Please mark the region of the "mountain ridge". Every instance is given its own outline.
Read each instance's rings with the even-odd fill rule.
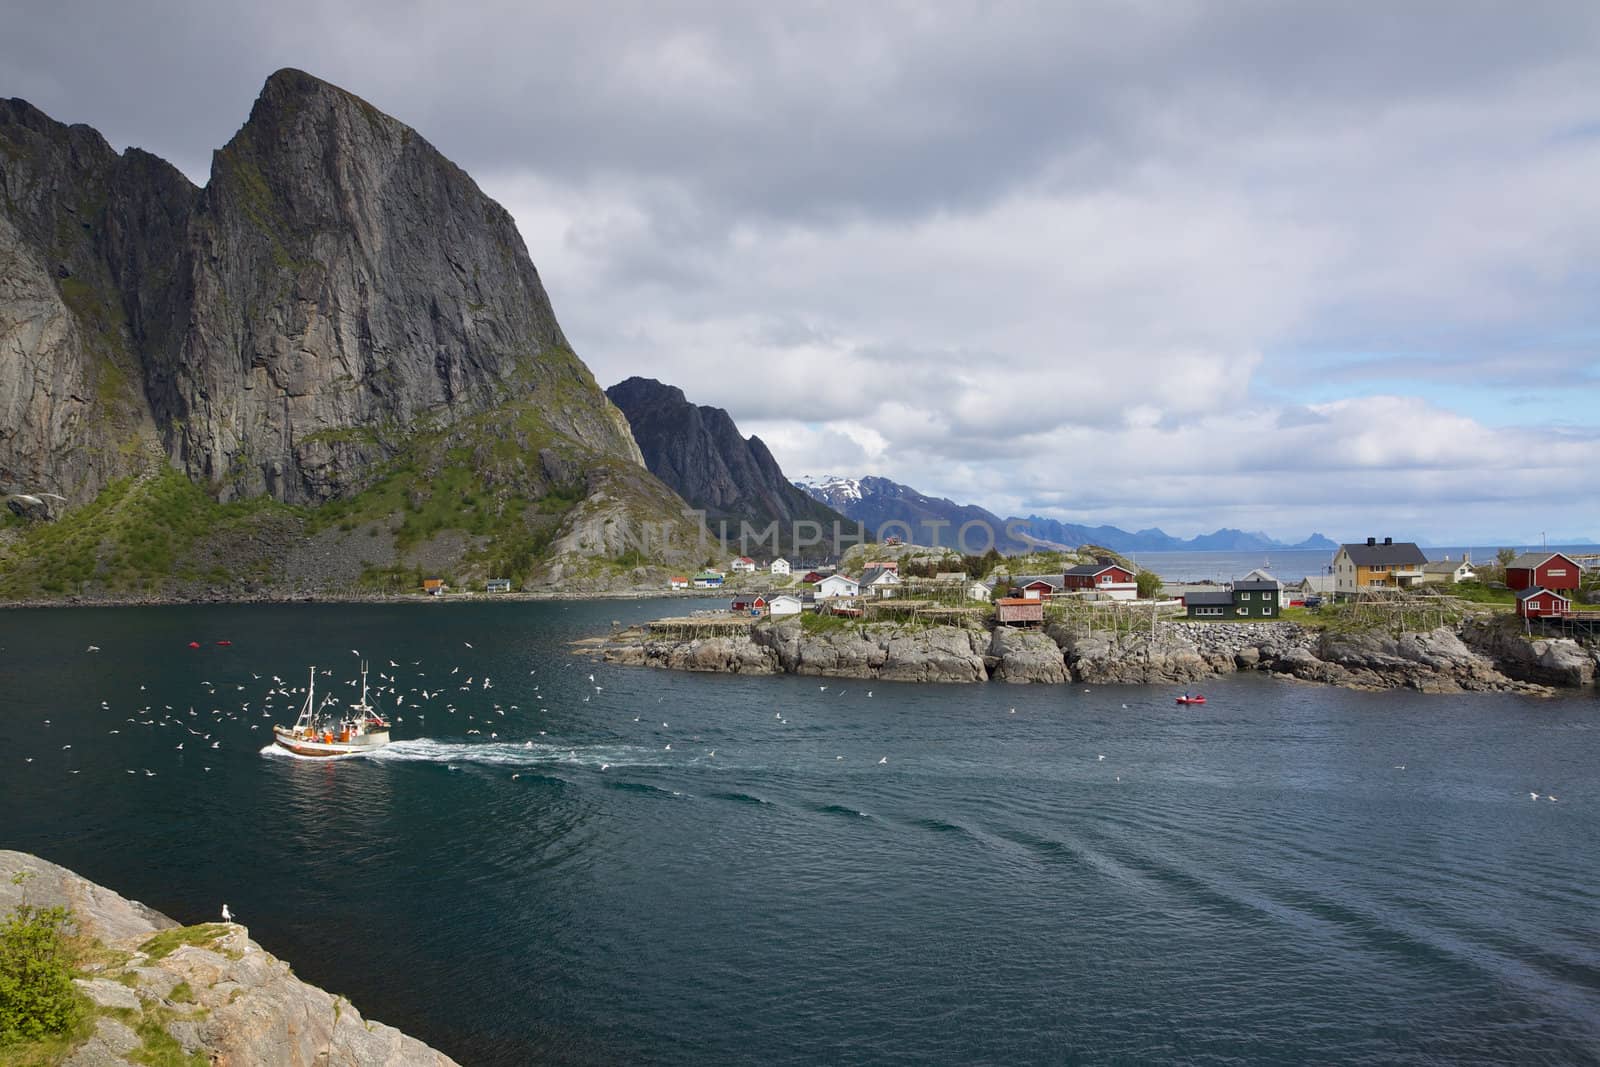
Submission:
[[[981,507],[928,496],[900,483],[876,476],[853,479],[831,475],[796,479],[795,485],[854,519],[868,521],[880,529],[891,522],[910,526],[912,543],[980,549],[975,529],[964,547],[956,543],[961,524],[976,521],[995,531],[996,546],[1003,552],[1021,552],[1033,547],[1099,545],[1119,552],[1173,551],[1336,550],[1338,544],[1317,533],[1298,543],[1286,543],[1261,533],[1226,528],[1184,540],[1154,528],[1131,532],[1110,525],[1088,526],[1037,516],[1001,518]],[[920,525],[927,520],[948,524],[935,531]]]
[[[835,522],[849,533],[857,525],[840,512],[809,495],[786,478],[767,446],[756,436],[743,437],[731,415],[724,409],[691,403],[680,388],[638,375],[607,388],[606,395],[624,415],[648,469],[695,508],[705,511],[708,525],[721,534],[722,523],[747,523],[760,532],[776,522],[778,533],[772,553],[795,552],[796,523],[811,522],[820,525],[823,538],[831,542]],[[730,526],[729,537],[736,542],[743,529]]]

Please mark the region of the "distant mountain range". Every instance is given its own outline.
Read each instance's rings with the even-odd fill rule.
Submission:
[[[1003,552],[1019,552],[1034,547],[1098,545],[1120,552],[1165,551],[1336,550],[1337,543],[1318,533],[1298,543],[1285,543],[1262,533],[1225,528],[1189,539],[1178,538],[1154,528],[1131,532],[1112,526],[1084,526],[1036,516],[1003,519],[980,507],[927,496],[907,486],[874,475],[858,479],[830,476],[800,478],[794,483],[817,500],[885,534],[896,533],[915,544],[960,548],[958,533],[963,524],[977,521],[995,532],[996,546]],[[982,548],[987,537],[974,527],[966,538],[966,548]]]

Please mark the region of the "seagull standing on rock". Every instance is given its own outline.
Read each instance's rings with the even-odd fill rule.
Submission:
[[[221,916],[224,923],[231,923],[234,921],[228,905],[224,903],[221,909]]]

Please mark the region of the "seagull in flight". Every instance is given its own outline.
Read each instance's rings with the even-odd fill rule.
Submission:
[[[878,765],[885,765],[888,761],[886,756],[878,760]]]

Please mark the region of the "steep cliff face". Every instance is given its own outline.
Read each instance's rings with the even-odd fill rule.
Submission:
[[[121,478],[177,466],[218,501],[267,497],[298,506],[366,498],[382,483],[404,479],[410,512],[426,511],[437,489],[452,500],[432,500],[432,523],[485,535],[483,510],[491,509],[498,534],[568,552],[617,552],[617,538],[582,538],[552,505],[604,494],[606,516],[676,523],[675,541],[698,541],[672,492],[648,475],[625,418],[607,399],[560,331],[539,276],[509,214],[412,129],[347,92],[300,71],[282,70],[269,77],[245,124],[215,156],[208,185],[198,190],[170,165],[137,148],[118,154],[89,127],[62,125],[19,99],[0,103],[0,493],[51,492],[83,505]],[[528,508],[539,510],[541,532],[509,529]],[[355,508],[371,519],[389,496]]]
[[[129,260],[126,234],[146,228],[145,217],[172,207],[181,217],[195,192],[178,172],[141,152],[118,156],[93,129],[56,123],[23,100],[0,100],[0,399],[0,491],[55,493],[81,504],[111,480],[139,469],[157,448],[157,430],[143,395],[143,370],[115,268]],[[170,226],[160,237],[173,248]]]
[[[244,126],[214,158],[209,185],[197,191],[172,167],[137,149],[118,156],[92,129],[57,124],[21,100],[0,103],[0,181],[5,191],[0,246],[7,267],[3,327],[8,438],[0,463],[12,482],[59,466],[77,438],[87,453],[114,451],[134,426],[125,418],[105,434],[83,433],[84,420],[131,413],[139,431],[155,427],[170,458],[225,499],[266,494],[288,503],[315,503],[354,491],[417,430],[436,430],[507,402],[528,402],[542,415],[550,435],[585,451],[643,464],[625,424],[569,349],[511,216],[413,130],[353,95],[300,71],[272,74]],[[82,500],[132,464],[85,458],[69,461],[50,486]]]
[[[190,277],[196,310],[183,344],[155,363],[151,397],[175,458],[229,492],[311,503],[347,492],[373,464],[390,456],[405,428],[445,425],[512,399],[534,401],[553,433],[596,453],[638,459],[625,426],[572,355],[510,215],[413,130],[350,94],[296,70],[271,76],[243,128],[216,157],[192,225]],[[340,439],[339,431],[358,427],[370,434]]]
[[[855,530],[855,522],[810,497],[787,479],[764,443],[757,437],[743,438],[730,415],[724,409],[690,404],[681,389],[648,378],[632,377],[607,389],[607,397],[625,414],[648,469],[696,508],[704,510],[712,527],[728,520],[730,537],[738,537],[740,521],[762,530],[773,521],[779,524],[781,546],[789,545],[796,521],[815,521],[830,538],[835,521],[845,530]]]

